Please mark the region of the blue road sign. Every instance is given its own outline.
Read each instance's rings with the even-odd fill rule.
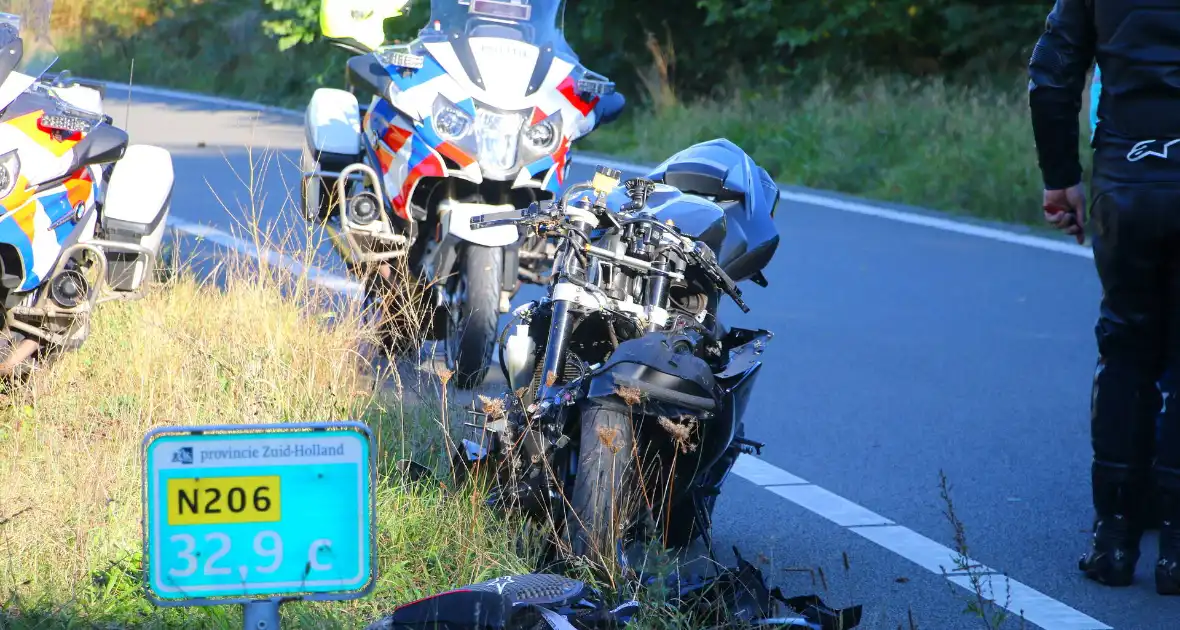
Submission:
[[[363,596],[373,585],[374,514],[371,433],[360,422],[308,425],[258,425],[226,427],[190,427],[159,429],[148,434],[144,442],[144,550],[147,588],[154,601],[163,605],[220,604],[274,596],[307,596],[314,599],[339,599]]]

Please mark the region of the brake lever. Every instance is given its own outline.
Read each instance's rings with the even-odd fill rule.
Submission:
[[[522,217],[509,218],[502,218],[488,219],[484,220],[484,215],[472,217],[470,226],[472,230],[511,225],[518,225],[527,221]]]
[[[470,229],[477,229],[507,225],[515,225],[524,222],[528,217],[524,211],[516,209],[516,210],[498,212],[473,216],[470,220]]]

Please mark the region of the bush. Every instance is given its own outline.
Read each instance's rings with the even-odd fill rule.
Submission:
[[[690,3],[679,0],[656,0],[644,3],[640,13],[631,2],[601,0],[577,3],[566,20],[569,40],[590,67],[610,75],[631,88],[641,88],[642,82],[631,69],[650,67],[652,39],[659,41],[675,64],[670,78],[673,89],[688,94],[715,94],[733,86],[735,80],[758,84],[792,77],[816,64],[829,70],[861,62],[876,71],[918,74],[1009,71],[1025,63],[1048,13],[1048,6],[988,2],[984,0],[819,0],[811,2],[785,2],[774,0],[700,0]]]

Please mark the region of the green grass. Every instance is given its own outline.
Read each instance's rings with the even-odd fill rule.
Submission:
[[[518,520],[493,514],[479,485],[454,486],[446,474],[447,432],[464,411],[438,402],[407,403],[402,391],[436,392],[446,374],[421,374],[414,383],[378,369],[378,335],[356,301],[324,309],[330,296],[303,277],[246,257],[225,253],[219,258],[221,285],[203,282],[182,259],[190,255],[169,242],[169,262],[142,301],[101,303],[92,318],[90,335],[82,347],[35,371],[27,382],[0,387],[0,628],[155,627],[233,628],[241,625],[240,607],[157,608],[143,595],[140,444],[148,430],[161,426],[363,420],[373,429],[377,459],[377,581],[375,591],[362,599],[345,602],[287,604],[283,608],[284,627],[358,628],[422,596],[505,575],[530,573],[537,564],[538,532]],[[244,217],[246,233],[259,247],[285,253],[308,266],[316,244],[290,245],[295,239],[258,226],[254,207],[233,213]],[[603,580],[599,572],[579,574],[605,589],[610,602],[635,593],[630,579]],[[636,628],[684,627],[675,611],[654,605]],[[443,475],[415,484],[398,472],[397,463],[409,458]]]

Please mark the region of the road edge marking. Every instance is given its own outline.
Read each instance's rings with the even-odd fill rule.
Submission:
[[[173,216],[169,216],[166,222],[169,227],[186,234],[204,239],[260,261],[265,257],[267,263],[281,267],[298,276],[305,277],[310,282],[316,285],[350,297],[363,297],[363,285],[351,279],[328,272],[314,265],[305,265],[280,252],[254,244],[214,227]]]
[[[903,525],[898,524],[849,500],[752,455],[743,453],[737,460],[731,472],[755,485],[844,528],[974,594],[968,571],[956,569],[953,565],[953,559],[960,556],[957,552]],[[988,586],[982,589],[986,598],[989,591],[995,599],[994,604],[1005,608],[1014,615],[1022,615],[1027,622],[1048,630],[1114,630],[1110,626],[1024,584],[972,558],[963,558],[964,564],[978,568],[974,573],[984,578]],[[952,564],[950,569],[943,567],[935,560],[938,556],[946,557]],[[1011,587],[1012,600],[1004,604],[1004,586]],[[1006,585],[992,586],[991,579],[1007,577]]]

